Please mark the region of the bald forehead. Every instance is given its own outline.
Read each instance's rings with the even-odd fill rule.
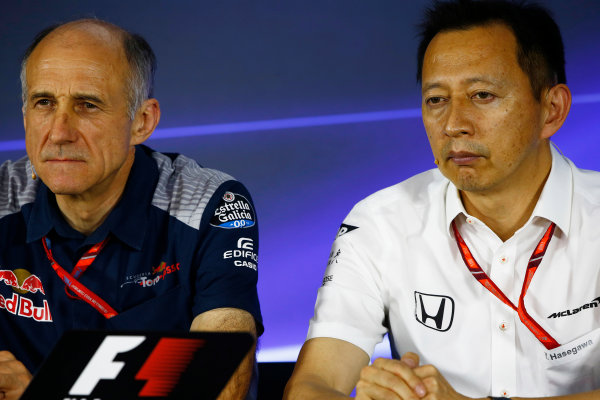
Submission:
[[[130,71],[124,47],[121,33],[109,25],[100,23],[75,21],[58,27],[41,40],[28,57],[22,73],[25,83],[23,90],[24,103],[32,96],[42,94],[56,96],[61,92],[70,94],[75,91],[80,95],[95,97],[99,99],[110,92],[124,98],[128,96],[128,83]]]
[[[55,45],[74,48],[81,45],[88,46],[100,46],[104,49],[110,49],[124,56],[123,39],[125,33],[121,28],[103,21],[89,20],[78,20],[59,26],[45,37],[34,50],[33,53],[40,47],[44,47],[48,45]]]

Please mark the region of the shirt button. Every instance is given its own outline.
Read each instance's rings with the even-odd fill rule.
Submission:
[[[467,223],[472,224],[474,224],[475,220],[474,222],[474,219],[469,217],[469,218],[466,219]]]
[[[505,264],[508,260],[508,257],[504,256],[501,256],[499,261],[500,261],[501,264]]]
[[[509,325],[508,323],[503,321],[499,324],[499,328],[501,331],[505,331],[509,329]]]
[[[503,397],[509,397],[509,395],[508,391],[505,390],[504,389],[501,393]]]

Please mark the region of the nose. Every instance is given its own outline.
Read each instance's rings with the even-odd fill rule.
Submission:
[[[473,127],[468,102],[458,98],[453,98],[448,105],[446,112],[446,119],[444,125],[444,134],[451,137],[457,137],[463,135],[469,135],[473,133]]]
[[[53,122],[48,137],[49,141],[58,145],[73,142],[77,139],[77,134],[74,125],[74,118],[68,110],[64,109],[63,110],[59,109],[55,113]]]

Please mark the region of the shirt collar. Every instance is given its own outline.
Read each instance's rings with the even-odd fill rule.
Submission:
[[[459,214],[468,215],[462,203],[459,192],[455,185],[450,181],[448,182],[445,195],[446,215],[446,222],[445,226],[447,229],[449,235],[453,237],[451,226],[452,222]]]
[[[135,157],[122,197],[101,226],[86,239],[84,244],[92,244],[102,241],[110,232],[118,239],[137,250],[141,250],[148,220],[148,214],[153,194],[158,178],[158,166],[151,156],[151,150],[144,146],[136,146]],[[55,195],[41,182],[27,226],[27,243],[40,239],[54,229],[56,233],[64,237],[76,238],[82,235],[70,227],[63,218],[56,203]]]
[[[573,179],[571,169],[566,159],[551,145],[552,164],[550,173],[547,179],[541,194],[529,220],[538,217],[546,219],[555,223],[561,231],[568,235],[570,226],[570,222],[573,187]],[[446,227],[450,236],[453,236],[450,224],[459,214],[468,215],[462,203],[459,192],[452,182],[449,182],[446,191],[445,197],[446,219]]]
[[[572,205],[573,187],[573,178],[571,168],[565,157],[557,151],[553,145],[551,145],[552,161],[552,168],[537,204],[532,213],[531,218],[538,217],[544,218],[555,223],[560,230],[568,236],[570,227],[570,222]]]

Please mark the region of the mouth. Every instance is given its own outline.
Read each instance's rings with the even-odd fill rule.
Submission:
[[[84,161],[80,159],[68,158],[53,158],[45,160],[46,165],[61,165],[65,166],[78,164],[84,162]]]
[[[447,159],[455,164],[460,166],[465,165],[471,165],[483,157],[479,154],[463,151],[452,151],[448,153]]]

